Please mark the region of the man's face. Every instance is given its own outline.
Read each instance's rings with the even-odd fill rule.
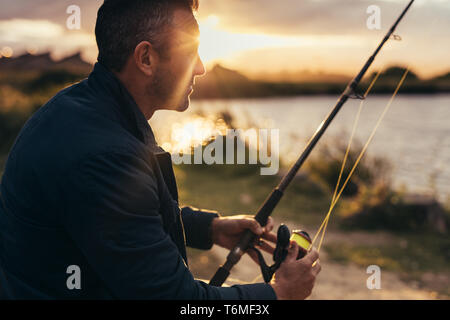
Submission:
[[[164,109],[182,111],[186,110],[189,106],[190,101],[189,97],[193,90],[194,80],[196,76],[200,76],[205,73],[205,69],[201,60],[198,54],[198,47],[199,43],[198,38],[199,34],[198,25],[192,13],[187,10],[178,9],[174,13],[173,20],[170,32],[167,39],[168,43],[166,51],[160,55],[154,78],[149,88],[156,101],[158,109]]]

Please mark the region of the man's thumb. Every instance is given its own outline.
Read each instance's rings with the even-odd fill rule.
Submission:
[[[288,248],[288,253],[285,260],[288,261],[295,261],[297,258],[299,250],[298,244],[294,241],[291,241],[291,245],[289,249]]]

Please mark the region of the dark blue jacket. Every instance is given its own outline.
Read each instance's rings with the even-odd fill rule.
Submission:
[[[148,123],[129,93],[114,75],[97,62],[89,78],[60,92],[30,118],[19,134],[8,158],[0,189],[0,288],[6,298],[21,299],[276,299],[273,289],[266,284],[239,285],[227,288],[218,288],[194,279],[187,266],[186,245],[207,250],[212,246],[210,231],[211,221],[217,214],[187,207],[180,209],[170,155],[158,147]],[[66,282],[74,273],[68,267],[76,265],[81,272],[81,289],[69,289]]]

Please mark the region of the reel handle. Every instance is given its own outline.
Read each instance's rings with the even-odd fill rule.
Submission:
[[[277,269],[281,266],[287,255],[289,246],[291,240],[295,241],[299,246],[299,251],[297,259],[303,258],[306,254],[311,244],[311,239],[309,235],[306,231],[298,230],[292,230],[292,236],[287,225],[281,224],[278,229],[277,236],[277,241],[276,248],[273,254],[274,265],[269,266],[267,265],[260,251],[253,246],[249,247],[249,249],[254,250],[257,254],[263,278],[266,283],[269,283]]]

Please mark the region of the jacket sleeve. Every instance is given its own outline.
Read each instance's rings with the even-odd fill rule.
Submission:
[[[181,209],[182,218],[185,232],[186,240],[186,245],[190,247],[199,249],[208,250],[213,246],[211,227],[212,220],[220,215],[215,211],[203,210],[188,206]]]
[[[150,164],[142,158],[127,152],[116,151],[90,157],[82,162],[67,175],[67,179],[62,187],[66,203],[61,220],[69,235],[80,249],[93,269],[98,275],[112,294],[119,299],[276,299],[275,293],[269,284],[239,285],[227,288],[218,288],[194,279],[168,234],[164,231],[161,218],[158,211],[159,203],[156,180]]]

